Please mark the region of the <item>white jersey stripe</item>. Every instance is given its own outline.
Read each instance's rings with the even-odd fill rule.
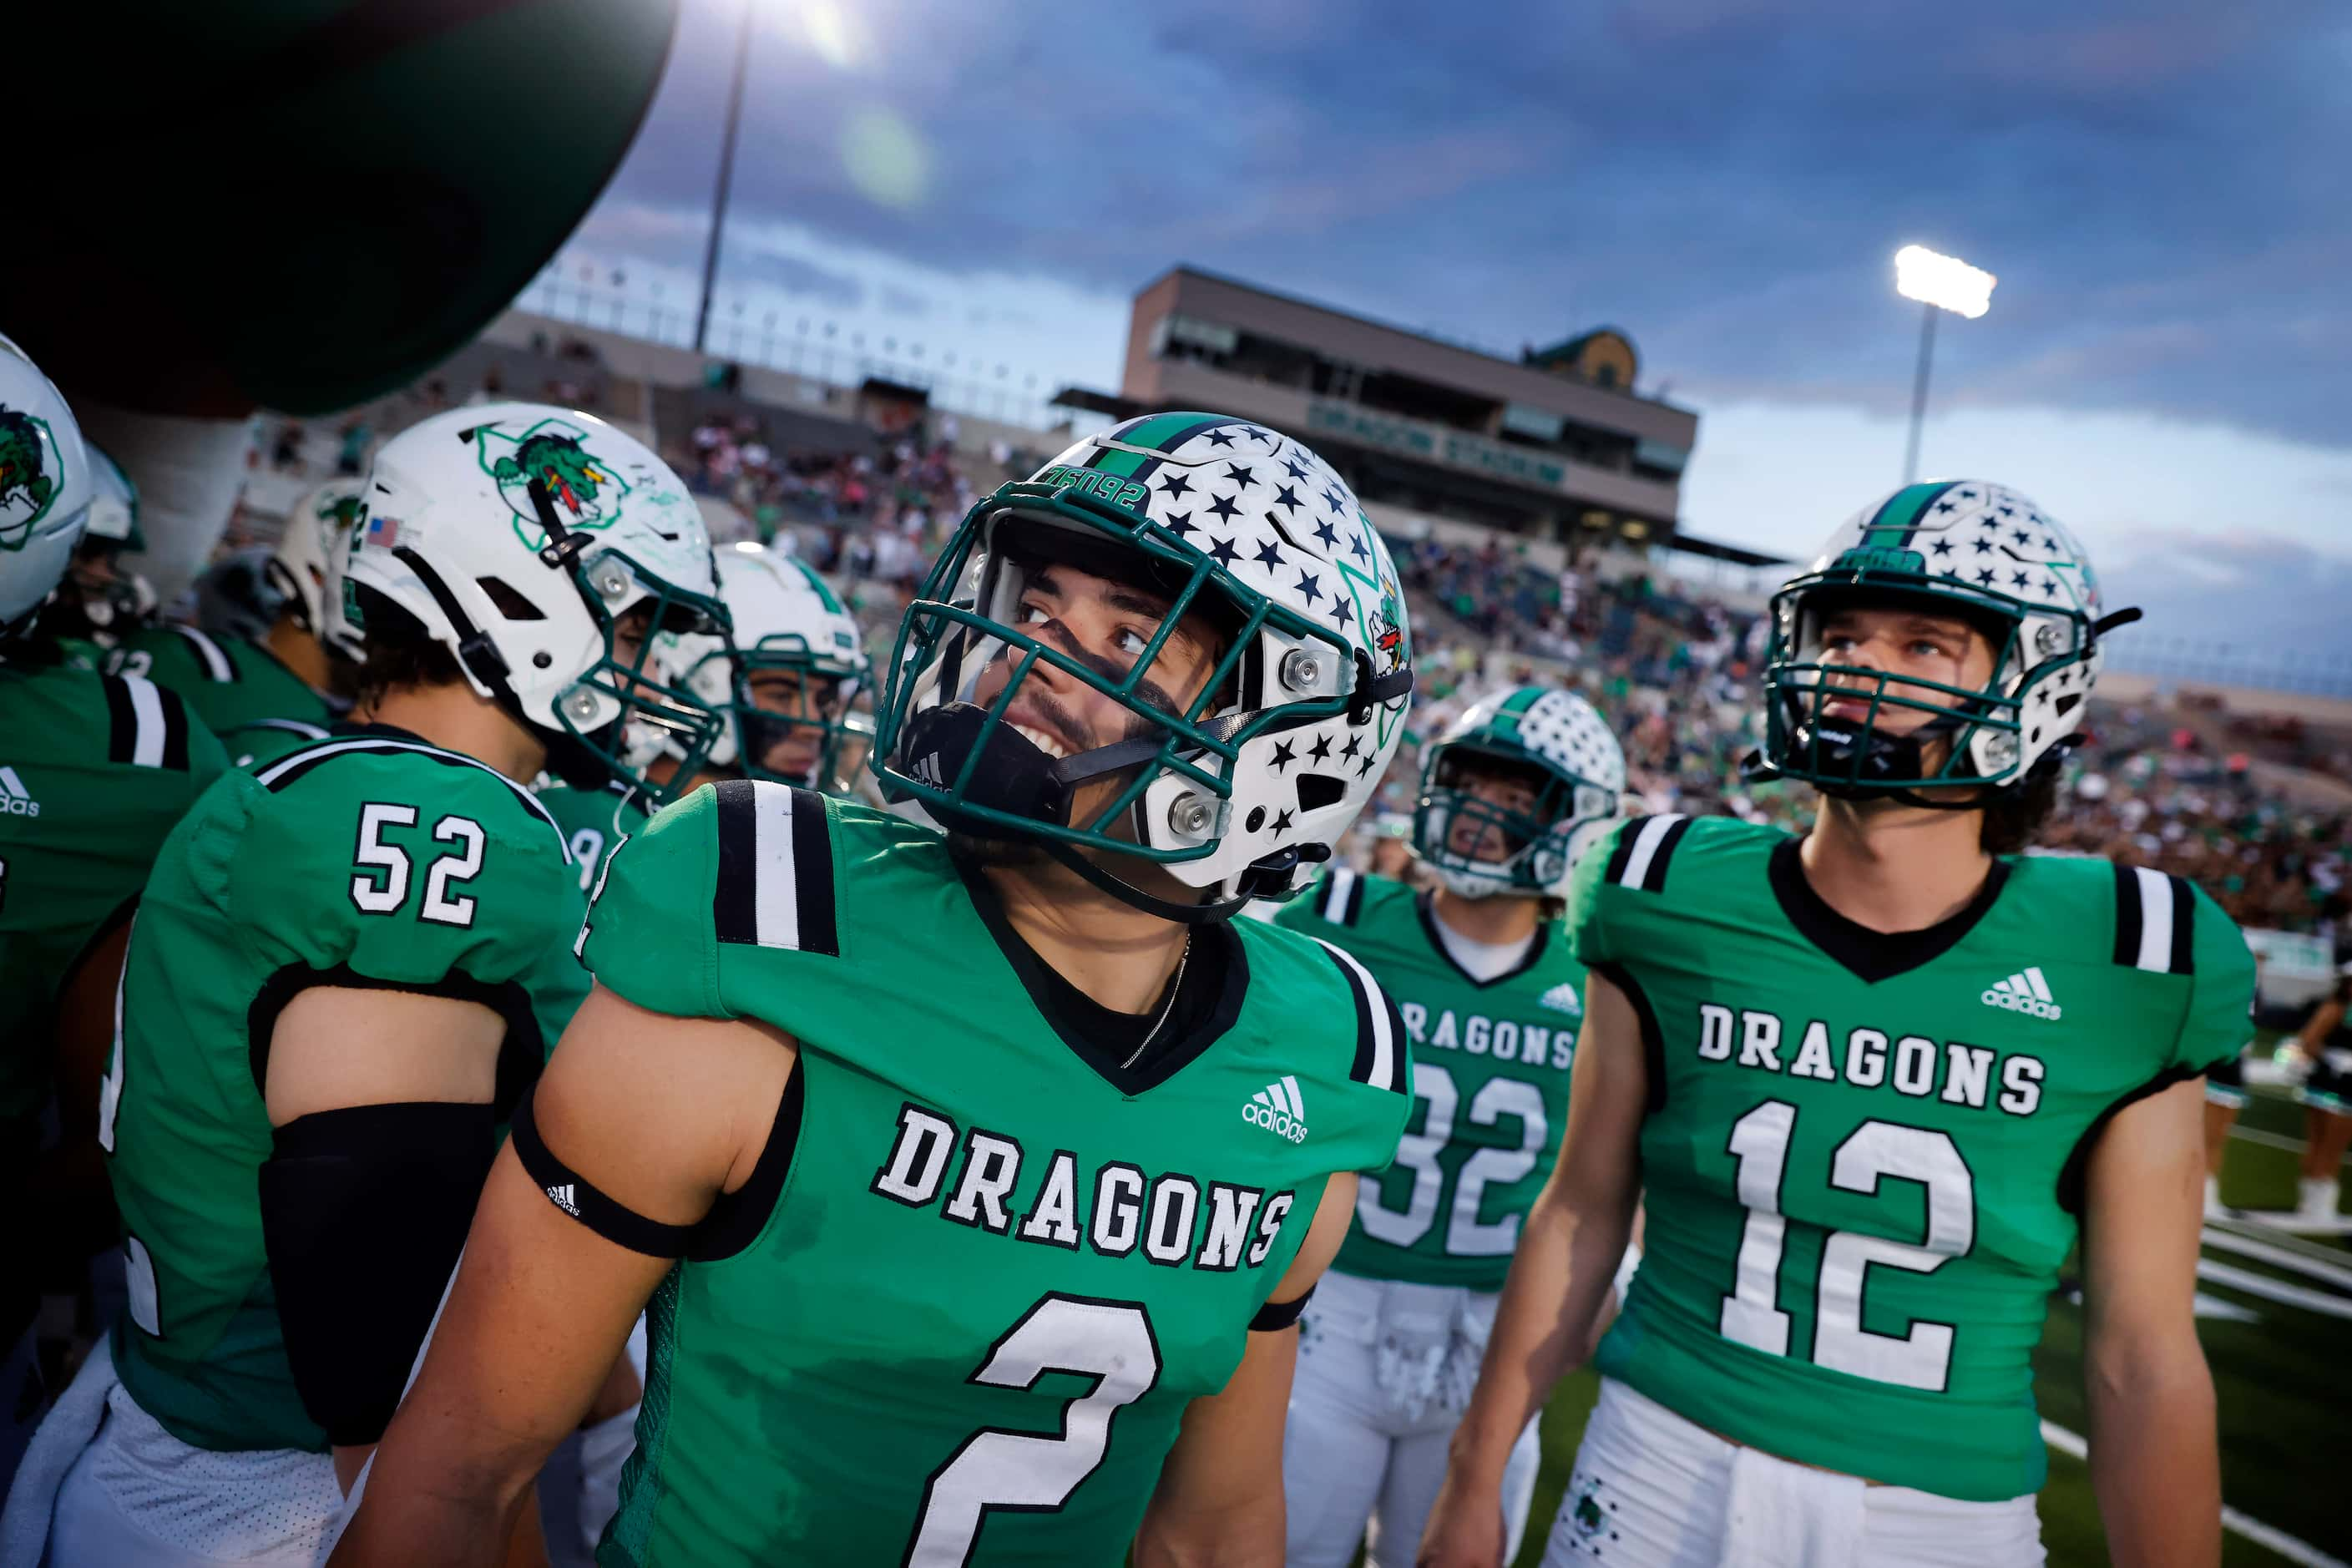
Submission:
[[[762,781],[756,789],[754,816],[755,940],[760,946],[798,950],[800,943],[798,894],[792,832],[793,790]]]
[[[123,681],[131,700],[136,730],[131,760],[136,766],[161,767],[163,763],[166,737],[166,722],[160,693],[151,681],[138,677],[126,677]]]
[[[224,649],[205,633],[193,626],[174,626],[173,629],[187,641],[206,670],[209,679],[215,682],[229,682],[236,679],[236,672],[233,663]]]
[[[1318,911],[1320,918],[1328,922],[1340,923],[1358,876],[1357,872],[1348,868],[1335,868],[1330,875],[1322,908]]]
[[[2142,916],[2136,967],[2145,971],[2168,973],[2169,969],[2175,916],[2172,882],[2163,872],[2144,867],[2133,868],[2139,886]]]
[[[1663,814],[1647,818],[1640,830],[1624,870],[1619,880],[1621,886],[1631,889],[1639,889],[1643,886],[1651,864],[1660,844],[1675,823],[1683,819],[1679,814]]]

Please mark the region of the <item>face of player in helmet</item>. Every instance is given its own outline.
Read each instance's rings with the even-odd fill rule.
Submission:
[[[1469,797],[1516,817],[1532,816],[1540,804],[1541,784],[1531,770],[1516,768],[1501,762],[1459,757],[1447,771],[1446,784]],[[1457,812],[1446,832],[1447,853],[1466,859],[1498,864],[1525,847],[1525,841],[1484,813]]]
[[[1966,618],[1901,605],[1885,607],[1843,607],[1825,613],[1822,623],[1821,663],[1855,669],[1854,676],[1832,674],[1825,678],[1832,690],[1853,689],[1855,696],[1830,698],[1822,709],[1827,715],[1858,724],[1867,723],[1884,733],[1906,736],[1937,717],[1931,709],[1949,706],[1952,696],[1902,678],[1978,690],[1990,682],[1996,654],[1984,634]],[[1887,677],[1884,696],[1929,704],[1928,709],[1873,701],[1882,674]]]
[[[791,778],[812,779],[823,759],[827,731],[821,726],[838,722],[845,708],[841,679],[797,669],[770,668],[752,670],[746,683],[752,705],[761,711],[798,722],[766,724],[751,739],[761,769]]]
[[[1111,681],[1124,680],[1164,619],[1171,601],[1154,591],[1055,563],[1035,567],[1019,603],[1016,623],[1020,629]],[[1056,760],[1143,734],[1147,728],[1118,702],[1040,659],[1032,666],[1003,721]],[[1221,641],[1204,616],[1188,614],[1173,629],[1135,691],[1141,701],[1171,714],[1182,714],[1198,696],[1223,652]],[[1093,781],[1076,793],[1070,820],[1091,822],[1128,781],[1118,775]],[[985,708],[1000,696],[1021,661],[1016,650],[1005,650],[979,675],[972,700]]]

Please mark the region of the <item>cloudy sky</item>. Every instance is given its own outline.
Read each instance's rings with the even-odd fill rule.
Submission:
[[[1924,468],[2002,479],[2077,526],[2116,591],[2146,601],[2177,634],[2352,654],[2352,9],[2338,3],[1982,0],[1967,8],[1885,0],[1633,0],[1435,5],[1369,0],[1223,0],[1140,8],[1049,0],[754,0],[753,52],[719,304],[803,342],[888,351],[1018,396],[1071,381],[1115,387],[1131,293],[1178,260],[1507,353],[1609,321],[1640,345],[1643,385],[1703,415],[1682,518],[1688,532],[1801,554],[1842,515],[1899,479],[1919,308],[1893,296],[1891,253],[1912,241],[1966,257],[2000,275],[1990,316],[1941,322]],[[688,0],[668,75],[636,148],[559,264],[677,310],[692,303],[740,0]]]

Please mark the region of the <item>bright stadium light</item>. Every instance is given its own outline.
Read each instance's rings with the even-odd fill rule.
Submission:
[[[1896,286],[1899,295],[1971,319],[1986,315],[1997,277],[1960,260],[1913,245],[1903,247],[1895,255]]]
[[[1958,259],[1912,244],[1900,248],[1895,258],[1898,295],[1923,303],[1923,321],[1904,479],[1906,486],[1916,480],[1937,310],[1948,310],[1971,320],[1986,315],[1997,277]]]

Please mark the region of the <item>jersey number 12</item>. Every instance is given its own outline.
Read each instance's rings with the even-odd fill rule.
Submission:
[[[1954,1329],[1947,1323],[1916,1320],[1899,1337],[1863,1328],[1862,1293],[1872,1266],[1929,1273],[1972,1247],[1974,1224],[1973,1175],[1949,1136],[1944,1132],[1874,1120],[1862,1123],[1832,1153],[1831,1183],[1843,1191],[1875,1195],[1885,1177],[1918,1182],[1926,1188],[1927,1234],[1921,1245],[1838,1230],[1827,1237],[1821,1256],[1811,1361],[1817,1365],[1884,1383],[1937,1392],[1947,1388]],[[1748,1212],[1738,1253],[1734,1289],[1722,1300],[1718,1330],[1727,1339],[1778,1356],[1790,1354],[1790,1315],[1777,1305],[1786,1222],[1780,1207],[1788,1150],[1796,1126],[1797,1107],[1769,1099],[1746,1113],[1733,1126],[1727,1149],[1737,1159],[1736,1193]]]

